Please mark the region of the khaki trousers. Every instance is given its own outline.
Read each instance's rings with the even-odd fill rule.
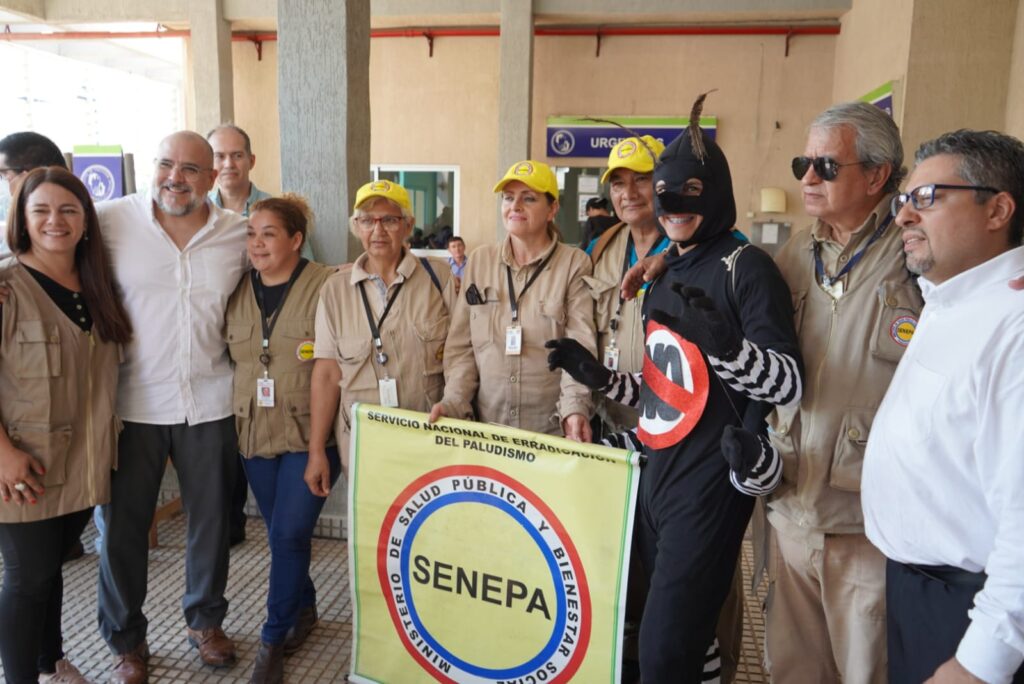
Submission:
[[[770,584],[767,602],[765,664],[775,684],[842,682],[846,684],[885,683],[887,668],[885,597],[885,557],[861,534],[812,534],[800,539],[788,536],[771,526]]]

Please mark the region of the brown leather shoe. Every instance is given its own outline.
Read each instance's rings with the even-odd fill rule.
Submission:
[[[292,628],[287,632],[284,644],[284,654],[291,655],[300,649],[318,622],[318,615],[316,606],[312,605],[301,610]]]
[[[219,626],[200,630],[187,629],[187,636],[189,644],[194,647],[198,648],[201,659],[205,664],[215,667],[226,667],[234,664],[236,660],[236,650],[233,642],[223,631]]]
[[[113,661],[113,670],[111,676],[111,684],[145,684],[148,680],[148,669],[147,665],[150,655],[147,642],[143,642],[130,652],[115,655]]]

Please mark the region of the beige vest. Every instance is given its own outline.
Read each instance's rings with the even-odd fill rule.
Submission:
[[[562,434],[561,420],[577,412],[589,419],[593,412],[590,390],[563,372],[548,370],[546,341],[563,337],[573,337],[591,352],[595,351],[593,300],[583,279],[593,272],[589,257],[581,250],[557,242],[527,265],[520,267],[512,256],[511,237],[507,237],[501,244],[481,246],[472,253],[463,278],[462,295],[455,307],[445,353],[445,414],[461,418],[472,411],[478,421],[495,423],[542,433]],[[506,267],[510,267],[518,298],[527,281],[550,253],[550,262],[519,302],[519,317],[522,330],[522,354],[505,354],[506,332],[512,320]],[[485,301],[471,306],[464,295],[473,284]]]
[[[801,532],[863,533],[863,518],[860,499],[861,467],[873,419],[924,305],[917,285],[906,269],[899,227],[892,223],[845,278],[843,295],[837,300],[824,291],[815,277],[814,242],[826,235],[827,228],[820,223],[791,237],[775,259],[792,293],[798,337],[805,370],[802,399],[797,409],[778,409],[769,417],[773,442],[784,460],[783,482],[769,499],[769,518],[775,526],[798,536]],[[830,274],[860,250],[887,214],[889,197],[884,198],[873,215],[829,265],[828,251],[836,252],[839,247],[822,245],[822,255]]]
[[[109,502],[111,469],[116,467],[117,437],[122,425],[114,413],[120,347],[81,330],[55,304],[24,267],[14,261],[2,268],[0,279],[5,281],[11,292],[2,309],[2,331],[0,335],[0,419],[13,445],[39,460],[47,470],[43,480],[45,492],[34,506],[0,502],[0,523],[37,522]]]
[[[584,278],[595,301],[595,318],[597,329],[597,346],[598,358],[603,360],[604,350],[611,338],[611,323],[619,304],[619,294],[622,270],[630,233],[628,225],[623,225],[601,254],[594,265],[594,274]],[[644,353],[644,333],[641,314],[643,298],[639,296],[623,302],[616,334],[616,346],[619,351],[618,372],[637,373],[642,372]],[[613,401],[598,393],[593,393],[598,413],[613,431],[629,430],[637,426],[639,411],[635,409]]]
[[[431,266],[442,287],[440,293],[418,258],[408,252],[398,266],[400,278],[392,282],[387,291],[387,298],[391,297],[399,283],[403,284],[380,330],[387,363],[382,366],[378,361],[359,287],[363,283],[376,324],[384,308],[377,287],[364,269],[365,253],[353,265],[342,267],[324,286],[317,315],[318,345],[318,358],[334,358],[341,369],[339,416],[335,426],[340,451],[347,462],[352,404],[356,402],[380,404],[379,381],[386,376],[396,380],[399,407],[425,413],[441,398],[444,390],[443,362],[450,318],[449,309],[454,297],[454,280],[446,263],[430,260]]]
[[[274,407],[260,407],[256,402],[257,380],[264,376],[264,366],[259,360],[262,342],[261,315],[248,273],[243,277],[227,304],[225,337],[234,366],[233,387],[233,407],[241,454],[248,459],[255,456],[271,458],[283,453],[308,451],[310,423],[310,389],[313,359],[315,313],[321,286],[335,269],[311,261],[306,266],[287,294],[270,338],[269,355],[269,376],[274,382]]]

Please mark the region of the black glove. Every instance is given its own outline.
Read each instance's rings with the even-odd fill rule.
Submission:
[[[742,347],[742,339],[731,324],[721,312],[716,309],[714,303],[701,288],[686,287],[680,283],[673,283],[672,290],[681,298],[682,310],[678,318],[660,309],[653,309],[650,315],[653,320],[675,331],[694,344],[706,354],[727,361],[736,359]]]
[[[572,378],[593,390],[601,390],[611,382],[612,372],[602,365],[588,350],[575,340],[570,338],[547,340],[544,347],[552,350],[548,356],[548,364],[549,370],[564,369]]]
[[[762,444],[757,435],[745,429],[727,424],[722,435],[721,442],[721,449],[724,457],[741,482],[749,476],[757,464],[762,454]]]

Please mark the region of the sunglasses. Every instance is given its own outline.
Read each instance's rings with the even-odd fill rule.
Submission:
[[[818,177],[825,181],[833,181],[837,176],[840,168],[845,166],[860,165],[868,163],[861,161],[846,163],[840,163],[830,157],[815,157],[799,156],[792,159],[791,166],[793,173],[797,180],[801,180],[812,166]]]

